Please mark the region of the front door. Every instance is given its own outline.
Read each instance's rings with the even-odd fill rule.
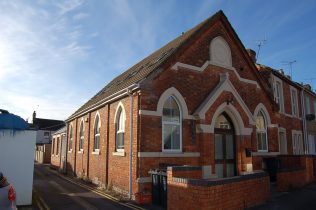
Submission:
[[[215,171],[217,175],[219,178],[236,176],[236,154],[235,149],[234,130],[231,122],[227,115],[224,113],[218,117],[217,121],[216,121],[214,138],[215,140]]]

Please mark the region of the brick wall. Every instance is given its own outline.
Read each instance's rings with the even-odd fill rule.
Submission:
[[[278,171],[277,176],[277,183],[278,191],[288,191],[292,189],[292,188],[296,188],[303,187],[303,186],[312,182],[315,180],[314,169],[314,163],[316,160],[315,156],[310,156],[303,155],[299,156],[279,156],[281,169]]]
[[[225,179],[215,180],[187,179],[173,176],[174,171],[168,170],[168,210],[215,209],[243,209],[263,203],[269,196],[270,187],[268,174],[262,172],[257,174],[247,175]],[[181,176],[181,173],[177,174]]]

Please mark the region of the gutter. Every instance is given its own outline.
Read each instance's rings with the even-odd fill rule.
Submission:
[[[126,88],[119,91],[105,98],[86,108],[75,115],[65,120],[65,122],[69,122],[78,117],[99,108],[100,107],[106,104],[124,96],[129,95],[129,92],[132,92],[140,87],[140,85],[135,83],[131,85]]]

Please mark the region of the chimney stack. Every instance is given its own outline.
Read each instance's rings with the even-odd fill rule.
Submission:
[[[36,111],[34,111],[32,117],[33,115],[33,118],[32,121],[33,119],[32,123],[34,124],[36,117]]]
[[[251,49],[247,49],[247,52],[253,62],[256,63],[256,52],[255,51]]]

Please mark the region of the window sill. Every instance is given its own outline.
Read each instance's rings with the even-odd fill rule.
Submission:
[[[67,153],[72,153],[72,149],[67,151],[69,152]]]
[[[83,154],[85,152],[83,150],[79,150],[78,152],[79,154]]]
[[[100,151],[97,149],[93,151],[92,154],[95,155],[100,155]]]
[[[126,154],[124,151],[116,151],[118,152],[113,152],[112,155],[115,156],[119,156],[123,157],[127,155]]]

